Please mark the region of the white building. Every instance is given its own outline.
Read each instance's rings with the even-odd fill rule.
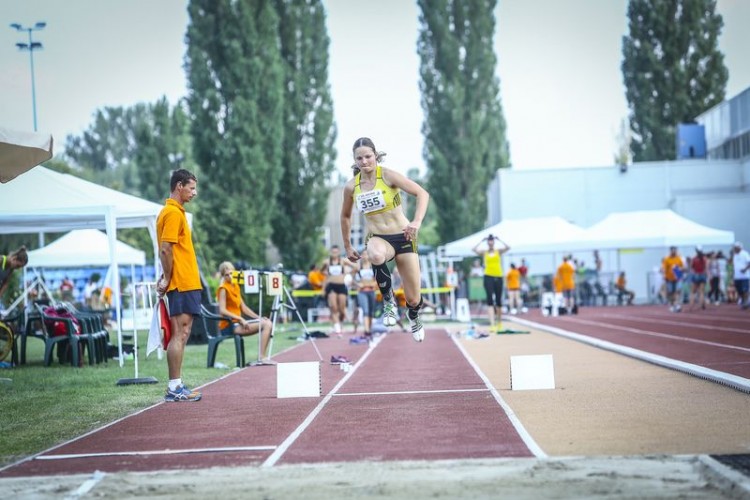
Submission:
[[[736,97],[717,106],[696,119],[705,127],[708,158],[658,162],[646,162],[623,166],[559,169],[501,169],[488,188],[488,226],[504,220],[558,215],[582,227],[589,227],[613,212],[670,208],[683,216],[710,227],[734,231],[736,238],[750,246],[750,88]],[[627,272],[629,284],[642,301],[648,296],[647,273],[659,264],[667,249],[645,249],[641,251],[604,255],[604,269],[613,272],[621,269]],[[531,256],[532,272],[545,273],[551,272],[556,262],[549,256]],[[592,267],[593,260],[590,253],[575,255]],[[680,248],[682,256],[691,256],[694,248]]]

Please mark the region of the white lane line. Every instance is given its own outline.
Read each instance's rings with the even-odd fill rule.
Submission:
[[[383,338],[379,341],[371,343],[367,350],[364,354],[357,362],[320,402],[305,419],[276,449],[261,465],[261,467],[273,467],[289,448],[309,426],[330,400],[333,396],[351,377],[364,362],[378,345],[382,342]]]
[[[165,403],[163,400],[152,405],[125,416],[75,437],[37,453],[1,467],[0,468],[0,473],[6,470],[37,458],[50,452],[82,439],[119,423],[125,420],[136,416],[140,414]],[[218,378],[201,385],[196,389],[201,389],[210,385],[218,382],[242,372],[242,369],[236,369]],[[300,347],[306,343],[299,343],[279,352],[276,356]]]
[[[726,327],[716,326],[711,324],[690,322],[683,321],[665,320],[652,316],[630,316],[610,314],[603,314],[596,317],[606,318],[652,323],[665,324],[678,326],[693,327],[697,326],[715,331],[746,334],[750,332],[750,329],[745,329]]]
[[[381,392],[371,392],[349,393],[339,393],[333,395],[337,397],[348,396],[368,396],[391,395],[403,395],[426,394],[460,393],[479,392],[487,392],[490,390],[486,388],[482,389],[458,389],[436,390],[425,390],[403,391]]]
[[[511,319],[503,317],[503,319],[551,333],[607,350],[628,356],[660,366],[668,368],[701,378],[722,384],[743,392],[750,393],[750,379],[715,370],[701,366],[681,361],[613,343],[585,335],[515,317]]]
[[[91,478],[83,482],[76,490],[66,497],[66,499],[74,499],[82,497],[88,493],[105,477],[105,473],[97,470],[93,473]]]
[[[750,348],[743,347],[691,338],[687,338],[682,336],[650,331],[634,328],[615,325],[610,323],[606,323],[576,318],[567,318],[566,322],[574,324],[583,324],[604,327],[637,334],[682,341],[722,348],[741,351],[750,353]],[[520,318],[506,318],[510,321],[515,321]]]
[[[453,342],[484,383],[496,401],[501,407],[508,417],[511,423],[531,453],[538,458],[547,458],[548,456],[535,441],[523,425],[520,420],[494,387],[488,378],[470,356],[458,340],[454,336],[449,334]]]
[[[100,457],[125,456],[142,456],[165,455],[190,454],[201,453],[222,453],[252,451],[271,451],[276,449],[276,446],[242,446],[240,447],[217,447],[209,448],[152,450],[136,451],[119,451],[96,453],[66,454],[48,455],[37,456],[35,460],[53,460]]]

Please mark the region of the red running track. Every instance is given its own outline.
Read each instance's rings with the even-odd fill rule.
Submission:
[[[666,306],[602,307],[581,308],[578,315],[544,316],[537,310],[522,318],[544,325],[550,326],[654,354],[750,379],[750,311],[731,305],[722,305],[676,313],[669,312]]]
[[[391,333],[372,347],[349,344],[346,339],[326,339],[316,342],[326,361],[334,354],[345,355],[358,364],[347,374],[328,362],[321,365],[323,398],[276,399],[276,368],[267,366],[242,369],[202,388],[204,399],[199,403],[159,404],[1,471],[0,477],[127,471],[145,471],[232,466],[263,465],[358,460],[418,460],[533,456],[530,450],[497,400],[449,336],[433,329],[423,344],[416,344],[408,334]],[[308,343],[274,357],[280,362],[312,361],[318,358]]]

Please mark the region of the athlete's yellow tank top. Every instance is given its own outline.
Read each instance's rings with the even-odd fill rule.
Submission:
[[[502,277],[503,273],[501,259],[501,254],[496,250],[484,252],[484,266],[485,270],[484,274],[487,276],[496,277]]]
[[[376,168],[376,182],[373,189],[369,191],[363,192],[360,187],[361,177],[361,173],[357,173],[355,180],[355,184],[353,194],[353,200],[359,211],[367,216],[384,212],[391,210],[401,205],[400,189],[388,186],[382,178],[382,167],[378,165]]]

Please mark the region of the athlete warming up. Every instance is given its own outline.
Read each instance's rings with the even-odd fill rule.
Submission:
[[[424,331],[419,314],[423,302],[420,291],[421,284],[420,267],[417,249],[418,232],[428,207],[429,193],[419,185],[402,174],[379,165],[385,154],[377,151],[372,139],[360,138],[355,141],[353,151],[355,176],[345,185],[341,213],[341,228],[347,256],[353,263],[360,259],[360,254],[351,244],[350,238],[352,211],[354,206],[365,215],[367,226],[366,252],[372,264],[378,286],[383,297],[383,323],[387,326],[395,325],[398,318],[397,307],[394,301],[390,272],[387,263],[394,259],[402,277],[407,307],[407,315],[414,340],[420,342],[424,340]],[[401,190],[416,197],[416,208],[413,220],[408,220],[401,205]]]

